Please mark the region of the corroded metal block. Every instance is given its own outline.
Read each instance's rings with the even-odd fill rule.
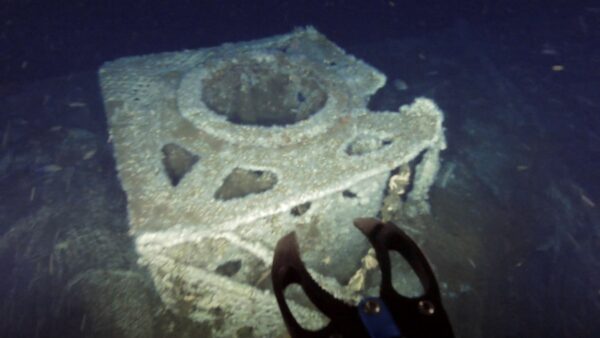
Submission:
[[[216,335],[232,335],[239,330],[251,330],[255,336],[273,336],[283,329],[275,300],[270,291],[269,269],[276,240],[293,230],[297,231],[306,264],[323,286],[343,297],[353,297],[345,287],[366,251],[367,242],[351,224],[354,217],[375,216],[382,201],[390,171],[422,155],[416,169],[408,199],[414,210],[427,209],[427,192],[438,169],[438,152],[445,147],[442,124],[443,116],[434,103],[426,99],[417,99],[412,105],[401,107],[399,112],[370,112],[366,107],[367,99],[385,84],[385,75],[346,53],[311,27],[271,38],[198,50],[124,58],[105,64],[100,71],[100,79],[121,182],[127,194],[129,220],[141,263],[147,265],[163,301],[180,314],[211,323]],[[300,303],[293,305],[297,314],[309,323],[318,321],[316,314]]]

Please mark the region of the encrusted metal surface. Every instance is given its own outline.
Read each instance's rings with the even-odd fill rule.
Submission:
[[[352,217],[373,216],[379,208],[389,171],[426,153],[417,168],[410,199],[421,207],[426,206],[426,193],[438,168],[438,152],[445,147],[441,113],[431,100],[420,99],[396,112],[369,112],[366,108],[367,99],[385,83],[385,76],[366,64],[348,55],[311,27],[272,38],[199,50],[126,58],[105,64],[99,72],[120,178],[127,195],[130,226],[143,264],[148,265],[163,300],[178,312],[200,321],[213,321],[216,334],[229,335],[249,325],[256,336],[270,336],[283,330],[274,299],[269,291],[268,274],[273,248],[278,238],[292,230],[298,231],[304,258],[324,285],[343,295],[349,292],[342,287],[354,273],[367,242],[351,226]],[[298,311],[310,321],[316,318],[314,313],[301,305]],[[227,325],[216,325],[226,317]]]

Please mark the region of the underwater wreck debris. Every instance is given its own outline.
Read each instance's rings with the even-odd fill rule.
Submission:
[[[391,176],[388,182],[388,188],[391,194],[402,195],[406,192],[407,187],[410,183],[411,173],[410,166],[405,164],[400,167],[397,173]]]
[[[391,173],[387,183],[387,195],[384,197],[381,210],[381,218],[386,221],[390,221],[398,217],[403,212],[407,212],[403,206],[406,200],[405,196],[410,187],[412,178],[411,167],[419,158],[418,156],[417,158],[409,163],[404,164],[397,168],[391,171]]]
[[[366,277],[369,271],[374,269],[378,267],[378,262],[376,258],[375,251],[373,248],[370,248],[365,256],[361,260],[361,266],[350,279],[348,283],[348,288],[353,291],[357,293],[362,293],[365,288],[365,283]],[[359,302],[362,296],[361,295],[356,301]]]
[[[411,175],[411,190],[404,193],[406,211],[414,215],[428,210],[427,193],[439,168],[439,152],[445,148],[442,113],[431,99],[419,98],[395,112],[372,113],[365,107],[369,97],[385,84],[385,76],[365,63],[346,53],[311,27],[275,37],[206,49],[123,58],[103,65],[99,72],[103,96],[120,179],[127,196],[130,228],[141,263],[147,266],[163,302],[174,312],[204,323],[217,323],[227,317],[228,327],[213,325],[213,335],[232,336],[252,318],[252,331],[257,336],[275,336],[284,331],[274,298],[263,286],[265,267],[270,266],[274,247],[278,239],[291,231],[296,231],[304,261],[316,279],[334,293],[349,292],[341,286],[355,275],[353,271],[369,244],[351,225],[354,218],[375,215],[379,210],[391,171],[422,156]],[[315,312],[297,303],[293,305],[307,321],[318,320]],[[214,313],[215,306],[223,311]]]

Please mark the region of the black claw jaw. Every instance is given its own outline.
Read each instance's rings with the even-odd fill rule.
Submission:
[[[279,239],[277,244],[271,272],[274,292],[283,318],[289,333],[292,337],[323,338],[333,337],[337,334],[343,337],[366,337],[366,330],[357,324],[361,322],[355,308],[335,298],[319,286],[310,275],[300,257],[298,245],[295,234],[293,232]],[[309,299],[318,309],[322,313],[329,318],[329,323],[320,330],[312,331],[304,329],[295,319],[284,297],[284,291],[290,284],[299,284]],[[364,335],[351,336],[353,329]]]
[[[380,298],[388,307],[395,323],[402,333],[402,337],[445,338],[454,337],[448,317],[442,305],[438,284],[427,260],[414,241],[393,223],[385,222],[372,218],[354,219],[354,224],[368,239],[375,250],[381,273]],[[310,275],[300,257],[299,249],[295,233],[292,232],[279,240],[276,246],[272,269],[273,289],[286,326],[291,336],[305,338],[346,337],[351,338],[370,337],[361,320],[357,307],[346,304],[322,289]],[[295,319],[284,297],[284,290],[291,284],[299,284],[307,296],[320,312],[329,318],[329,323],[320,330],[312,331],[304,329]],[[407,260],[417,275],[425,291],[423,295],[413,298],[405,297],[396,292],[392,283],[389,250],[397,251]]]
[[[442,305],[441,297],[437,281],[425,256],[415,242],[403,231],[391,222],[385,222],[372,218],[354,219],[354,224],[369,240],[375,250],[381,273],[380,297],[390,309],[396,323],[406,337],[441,338],[454,337],[451,325],[446,312]],[[395,251],[401,254],[411,266],[423,286],[424,294],[418,297],[406,297],[396,292],[392,284],[391,265],[389,251]]]

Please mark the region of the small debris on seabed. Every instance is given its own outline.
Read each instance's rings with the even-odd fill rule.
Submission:
[[[30,202],[33,202],[34,198],[35,200],[36,191],[36,187],[32,187],[30,193]]]
[[[90,150],[85,153],[83,157],[83,160],[88,160],[94,156],[96,152],[96,149],[92,149],[94,150]]]
[[[68,105],[69,107],[74,108],[80,108],[85,107],[88,105],[84,102],[80,102],[77,101],[73,102],[69,102]]]
[[[557,55],[558,53],[558,52],[555,47],[548,43],[545,43],[542,48],[541,50],[541,54],[544,55]]]
[[[408,89],[408,85],[404,80],[400,79],[396,79],[393,81],[393,85],[396,90],[400,91],[404,91]]]
[[[582,193],[580,193],[581,200],[585,203],[584,204],[591,208],[594,208],[596,205],[589,197]]]
[[[61,171],[63,169],[60,165],[54,164],[50,164],[48,165],[44,165],[46,166],[42,167],[42,171],[46,173],[53,173]]]

